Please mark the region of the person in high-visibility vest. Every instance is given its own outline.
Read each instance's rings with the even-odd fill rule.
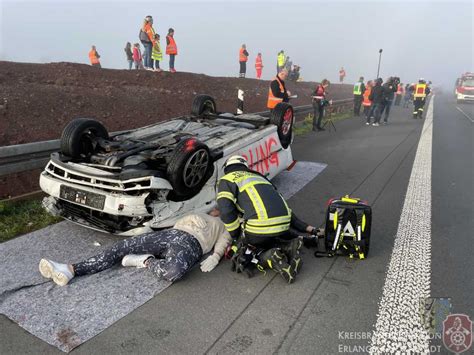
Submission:
[[[282,69],[282,70],[271,82],[268,94],[267,106],[271,111],[279,103],[284,102],[288,102],[291,95],[290,91],[287,90],[285,84],[284,80],[288,77],[288,72],[286,69]]]
[[[394,105],[395,106],[399,106],[401,102],[401,100],[404,94],[404,85],[403,83],[399,83],[398,86],[395,98]]]
[[[91,65],[97,67],[101,68],[101,65],[99,60],[100,56],[97,51],[95,46],[94,44],[89,52],[89,57]]]
[[[174,67],[175,61],[175,57],[178,53],[178,51],[176,43],[174,37],[174,32],[175,32],[173,28],[169,28],[168,33],[166,37],[167,46],[166,47],[166,54],[170,56],[169,63],[169,71],[172,73],[176,73],[176,71]]]
[[[159,64],[162,59],[162,54],[160,42],[160,38],[159,34],[155,34],[154,40],[155,39],[152,49],[152,53],[151,57],[154,62],[154,70],[158,72],[159,72],[163,71],[160,68]]]
[[[285,63],[286,57],[284,51],[285,50],[281,50],[278,54],[277,59],[277,74],[285,67]]]
[[[300,252],[303,243],[301,238],[290,230],[290,227],[301,233],[310,233],[314,235],[316,228],[298,219],[285,200],[272,183],[264,176],[254,171],[243,156],[236,155],[228,158],[224,167],[224,175],[219,179],[216,199],[221,219],[230,235],[238,243],[243,244],[239,251],[246,253],[249,245],[261,250],[256,255],[257,265],[262,269],[271,269],[278,273],[289,283],[293,283],[302,263]],[[246,265],[233,257],[233,267],[235,262],[235,271],[241,272]]]
[[[143,59],[144,63],[144,68],[148,70],[153,70],[153,64],[151,56],[154,43],[155,33],[153,26],[153,17],[149,15],[145,17],[142,28],[140,30],[139,34],[139,38],[144,47]]]
[[[356,116],[360,116],[360,111],[363,98],[363,95],[365,91],[364,78],[360,77],[359,81],[355,84],[353,88],[354,102],[354,115]]]
[[[256,58],[255,63],[256,75],[257,79],[261,79],[263,64],[261,53],[258,53],[257,57]]]
[[[367,83],[365,90],[363,94],[363,100],[362,105],[364,106],[364,110],[363,112],[367,120],[367,122],[370,122],[370,113],[372,104],[370,99],[369,98],[372,89],[373,83],[370,79]]]
[[[249,54],[246,49],[246,45],[244,44],[243,43],[239,51],[239,67],[240,65],[239,76],[241,78],[245,78],[246,72],[246,62],[247,64]]]
[[[422,116],[426,99],[427,95],[429,95],[430,91],[430,89],[427,85],[425,80],[421,78],[420,77],[418,84],[416,84],[413,95],[414,101],[414,106],[413,117],[414,119],[418,118],[422,118]]]

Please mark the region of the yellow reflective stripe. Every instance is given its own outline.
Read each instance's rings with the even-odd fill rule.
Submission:
[[[260,196],[253,185],[245,190],[248,195],[257,214],[259,220],[260,219],[267,219],[268,217],[267,212],[265,208],[265,206]]]
[[[362,217],[362,221],[361,223],[362,225],[361,228],[363,232],[365,230],[366,222],[366,218],[364,213]]]
[[[338,218],[338,213],[337,208],[334,214],[333,225],[334,230],[336,230],[337,226]]]
[[[264,184],[268,185],[272,185],[271,184],[265,181],[255,181],[251,182],[248,183],[244,184],[243,184],[239,186],[239,184],[237,184],[240,192],[244,192],[247,189],[256,185]]]
[[[247,225],[256,226],[256,227],[261,226],[269,226],[286,223],[287,224],[291,222],[291,216],[279,216],[281,217],[276,217],[268,218],[264,220],[250,219],[246,221]]]
[[[290,226],[289,224],[285,224],[285,225],[261,227],[255,227],[247,225],[245,227],[245,231],[252,233],[259,234],[274,234],[287,231],[289,230]]]
[[[232,201],[232,202],[236,202],[236,198],[235,197],[231,192],[226,191],[222,191],[217,194],[217,200],[221,198],[226,198]]]
[[[341,200],[345,202],[354,203],[358,203],[358,199],[355,199],[347,197],[343,197]]]
[[[226,229],[230,232],[235,230],[239,228],[240,226],[240,222],[238,217],[236,220],[228,224],[225,224]]]

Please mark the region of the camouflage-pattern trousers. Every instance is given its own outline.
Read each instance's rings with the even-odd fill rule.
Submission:
[[[136,237],[126,239],[116,243],[111,247],[88,259],[73,265],[74,271],[76,276],[92,274],[111,268],[114,265],[120,263],[123,257],[129,254],[151,254],[155,256],[155,259],[150,259],[147,267],[151,271],[158,277],[172,282],[178,280],[198,262],[202,256],[202,249],[197,239],[188,233],[175,229],[169,229],[154,232],[150,232]]]

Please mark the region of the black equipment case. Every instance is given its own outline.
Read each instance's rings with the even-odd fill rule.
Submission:
[[[328,253],[333,255],[337,253],[362,259],[368,256],[370,243],[371,225],[372,215],[371,208],[366,202],[347,196],[337,199],[331,199],[328,204],[325,227],[325,246]]]

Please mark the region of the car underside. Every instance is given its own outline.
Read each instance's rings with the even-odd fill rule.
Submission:
[[[247,154],[251,166],[272,178],[292,162],[290,146],[294,111],[288,104],[280,114],[278,122],[271,118],[250,114],[235,116],[228,113],[216,113],[214,99],[201,94],[194,103],[192,115],[178,118],[110,136],[100,122],[87,118],[74,119],[64,130],[61,139],[61,152],[53,153],[40,178],[40,186],[49,196],[44,199],[43,204],[51,213],[88,227],[116,234],[133,235],[172,225],[177,218],[192,211],[209,211],[214,205],[216,182],[222,174],[222,164],[230,154]]]

